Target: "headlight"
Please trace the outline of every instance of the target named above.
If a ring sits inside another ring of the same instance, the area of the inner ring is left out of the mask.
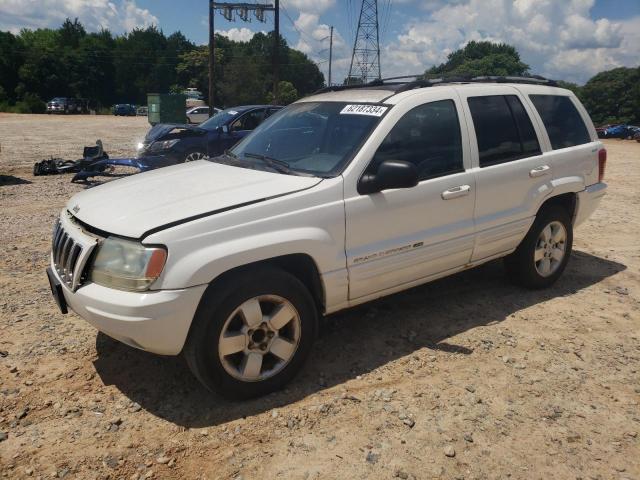
[[[159,151],[168,149],[172,147],[177,143],[179,142],[179,139],[171,139],[173,140],[157,141],[152,143],[149,149],[151,151]]]
[[[160,275],[163,269],[167,255],[166,249],[159,247],[147,247],[135,241],[121,239],[116,237],[107,237],[99,247],[90,275],[91,281],[104,286],[122,290],[139,291],[145,291]]]

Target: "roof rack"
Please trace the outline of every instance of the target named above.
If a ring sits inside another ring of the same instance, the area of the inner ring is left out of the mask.
[[[448,76],[437,78],[424,78],[424,74],[419,74],[415,75],[410,75],[391,77],[383,79],[377,79],[365,84],[337,85],[325,87],[315,92],[316,94],[360,88],[393,90],[398,93],[418,88],[430,87],[444,84],[461,83],[509,83],[532,84],[551,86],[558,86],[556,81],[538,75],[524,76]],[[410,81],[401,81],[414,78],[416,80]]]

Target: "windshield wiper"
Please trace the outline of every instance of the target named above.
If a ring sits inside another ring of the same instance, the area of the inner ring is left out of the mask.
[[[266,156],[261,154],[244,152],[243,155],[248,158],[254,158],[262,161],[273,169],[282,173],[289,174],[295,174],[289,166],[289,164],[281,160]]]
[[[212,162],[217,163],[234,166],[241,166],[243,162],[234,154],[227,150],[220,155],[213,157],[209,157],[208,160]]]

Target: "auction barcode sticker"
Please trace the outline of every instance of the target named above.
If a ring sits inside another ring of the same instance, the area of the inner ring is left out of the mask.
[[[389,107],[376,105],[356,104],[351,104],[345,106],[339,114],[349,114],[366,115],[379,117],[383,115]]]

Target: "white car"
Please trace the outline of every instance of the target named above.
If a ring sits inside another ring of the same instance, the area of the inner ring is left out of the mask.
[[[300,369],[313,344],[319,317],[503,257],[510,279],[529,288],[548,287],[558,279],[570,258],[574,228],[593,212],[608,188],[603,181],[606,153],[585,110],[572,92],[533,79],[507,83],[382,83],[368,87],[335,87],[296,102],[272,116],[222,156],[134,175],[74,195],[55,225],[49,276],[54,296],[64,313],[68,307],[107,335],[136,348],[165,355],[183,354],[196,377],[206,386],[236,399],[261,395],[282,387]]]
[[[209,106],[199,106],[188,109],[186,113],[188,123],[193,124],[198,124],[203,122],[209,119]],[[220,112],[221,110],[214,107],[214,114]]]

